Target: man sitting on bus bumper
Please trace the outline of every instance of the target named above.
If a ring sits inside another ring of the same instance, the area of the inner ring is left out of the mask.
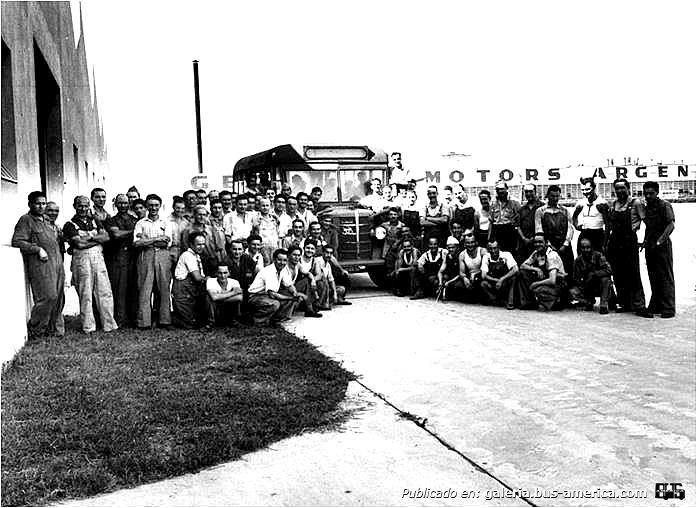
[[[299,295],[284,269],[287,264],[288,256],[287,251],[278,248],[273,254],[273,263],[259,271],[249,289],[249,303],[252,310],[253,320],[256,325],[278,324],[283,321],[289,320],[296,304],[304,300],[303,295]],[[289,291],[289,295],[280,294],[281,287]]]

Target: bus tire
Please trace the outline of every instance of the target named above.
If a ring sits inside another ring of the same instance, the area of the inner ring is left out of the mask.
[[[387,271],[385,266],[379,266],[368,269],[368,273],[370,278],[372,282],[382,289],[387,289],[389,286],[389,280],[387,276]]]

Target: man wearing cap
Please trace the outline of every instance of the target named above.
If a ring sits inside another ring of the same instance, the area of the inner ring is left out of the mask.
[[[520,223],[518,231],[519,235],[519,246],[516,252],[516,259],[519,263],[528,258],[535,249],[533,243],[535,232],[535,214],[536,210],[545,204],[538,198],[536,191],[536,186],[530,183],[523,186],[524,195],[526,200],[520,209]]]
[[[518,236],[518,230],[520,222],[520,203],[509,197],[507,182],[502,181],[498,181],[495,186],[496,198],[491,208],[492,228],[491,237],[496,239],[501,250],[507,252],[513,253],[517,250]]]
[[[451,236],[446,239],[446,247],[447,253],[444,261],[439,270],[438,274],[439,288],[443,290],[442,300],[445,301],[448,299],[461,299],[462,295],[460,290],[461,284],[459,264],[460,245],[457,239]]]

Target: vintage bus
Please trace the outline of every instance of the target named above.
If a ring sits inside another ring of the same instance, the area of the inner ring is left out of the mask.
[[[378,178],[384,183],[388,177],[388,156],[383,150],[363,145],[310,145],[298,146],[287,144],[244,157],[235,164],[233,172],[233,190],[239,193],[245,191],[248,185],[275,186],[279,190],[281,183],[291,184],[293,196],[302,191],[309,194],[313,187],[322,187],[321,209],[317,214],[322,225],[325,238],[335,249],[337,258],[348,272],[367,271],[374,282],[380,286],[385,285],[385,264],[381,254],[383,241],[370,235],[375,214],[371,210],[359,207],[357,202],[367,193],[368,183],[372,178]]]

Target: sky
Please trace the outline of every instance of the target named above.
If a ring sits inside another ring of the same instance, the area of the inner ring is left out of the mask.
[[[247,2],[195,1],[183,2],[88,0],[82,2],[89,65],[95,68],[97,90],[108,150],[110,171],[109,190],[119,192],[136,182],[143,192],[181,193],[197,171],[192,59],[200,60],[200,68],[204,171],[211,176],[229,174],[238,158],[284,143],[366,144],[402,152],[405,165],[415,172],[439,163],[446,152],[471,154],[466,163],[481,167],[545,167],[581,163],[594,164],[627,156],[696,163],[697,76],[693,59],[697,40],[694,2],[555,2],[263,1]]]

